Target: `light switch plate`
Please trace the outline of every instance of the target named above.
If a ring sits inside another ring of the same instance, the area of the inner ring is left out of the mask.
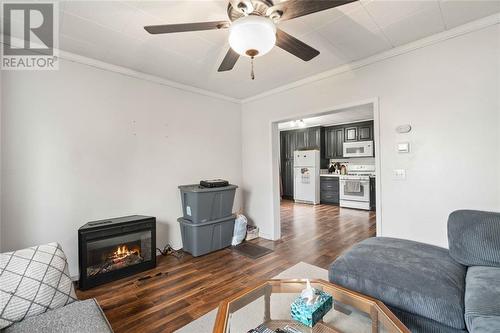
[[[409,142],[402,142],[397,144],[397,149],[398,153],[409,153],[410,147],[410,146]]]
[[[395,180],[405,180],[406,178],[406,170],[404,169],[394,169],[393,172],[393,176]]]

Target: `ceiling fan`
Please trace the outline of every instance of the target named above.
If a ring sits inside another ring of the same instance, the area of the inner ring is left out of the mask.
[[[228,21],[221,21],[159,25],[153,25],[144,27],[146,31],[152,34],[160,34],[229,28],[229,43],[230,47],[217,72],[229,71],[233,68],[240,56],[245,56],[252,59],[252,79],[254,79],[253,70],[253,59],[269,52],[275,45],[306,62],[317,56],[320,52],[296,38],[277,28],[280,22],[336,7],[356,1],[357,0],[230,0],[227,9]]]

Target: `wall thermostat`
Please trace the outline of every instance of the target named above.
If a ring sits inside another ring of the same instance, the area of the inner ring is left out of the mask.
[[[397,151],[400,153],[408,153],[409,151],[409,144],[408,142],[404,142],[402,143],[398,143],[397,146]]]
[[[412,128],[410,124],[404,124],[406,125],[401,125],[396,128],[396,130],[397,132],[402,134],[404,133],[408,133],[410,132]]]

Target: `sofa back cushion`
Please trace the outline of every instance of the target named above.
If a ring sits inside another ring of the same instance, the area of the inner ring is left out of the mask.
[[[54,243],[36,246],[12,252],[0,254],[0,330],[27,317],[37,315],[66,305],[76,300],[74,287],[69,275],[67,259],[59,244]]]
[[[459,210],[450,214],[448,221],[448,238],[450,255],[453,259],[466,266],[472,266],[476,265],[500,267],[500,213],[489,212],[469,210]]]

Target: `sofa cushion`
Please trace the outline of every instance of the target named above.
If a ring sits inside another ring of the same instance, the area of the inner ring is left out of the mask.
[[[450,214],[448,221],[448,238],[450,255],[457,261],[467,266],[489,266],[500,267],[500,213],[487,212],[470,210],[459,210]]]
[[[465,318],[468,330],[473,333],[478,332],[487,333],[500,332],[500,268],[480,266],[473,266],[468,269],[466,277],[465,306]]]
[[[0,329],[8,326],[27,317],[37,315],[52,309],[58,308],[75,301],[76,297],[73,284],[69,276],[66,257],[59,244],[51,243],[21,250],[0,254]]]
[[[467,333],[468,331],[464,329],[460,329],[449,327],[430,319],[426,318],[413,314],[408,313],[399,309],[388,307],[412,333]]]
[[[97,333],[106,333],[113,332],[106,318],[98,304],[93,298],[88,300],[75,302],[71,304],[61,308],[28,318],[7,328],[3,333],[45,333],[49,332],[68,333],[86,333],[90,332]]]
[[[431,245],[407,240],[380,237],[365,240],[355,245],[336,260],[332,265],[329,272],[329,278],[331,282],[373,297],[380,300],[390,307],[394,307],[411,314],[415,314],[457,329],[464,329],[464,306],[465,278],[466,268],[452,259],[446,249]]]

